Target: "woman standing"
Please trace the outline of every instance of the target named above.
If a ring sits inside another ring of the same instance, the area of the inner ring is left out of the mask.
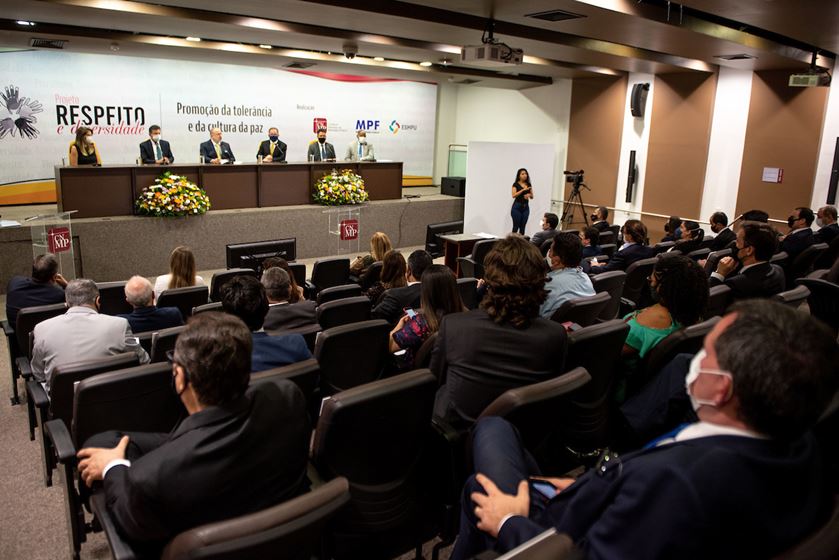
[[[529,216],[529,202],[533,197],[533,193],[528,171],[524,167],[517,171],[516,180],[512,186],[512,197],[514,200],[511,211],[513,226],[512,232],[524,235],[525,231],[525,227]]]
[[[70,166],[86,165],[90,165],[94,164],[101,165],[101,158],[97,148],[92,138],[93,134],[92,129],[83,126],[79,126],[77,131],[75,141],[69,145],[69,160]]]

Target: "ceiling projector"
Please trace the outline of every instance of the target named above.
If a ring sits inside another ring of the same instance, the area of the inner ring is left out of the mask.
[[[522,64],[524,54],[522,49],[516,49],[500,43],[485,43],[485,44],[470,46],[464,46],[461,50],[461,62],[474,65],[491,66],[518,65]]]
[[[810,87],[829,86],[831,82],[831,77],[829,73],[825,71],[816,71],[800,74],[790,74],[788,85],[791,87]]]

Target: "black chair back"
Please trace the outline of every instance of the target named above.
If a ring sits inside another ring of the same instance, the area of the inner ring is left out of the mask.
[[[649,284],[648,280],[653,271],[655,265],[657,261],[656,257],[638,260],[631,264],[626,270],[626,278],[623,289],[622,297],[629,300],[634,303],[638,304],[644,291],[648,289]]]
[[[359,279],[359,284],[364,292],[365,291],[372,287],[377,282],[380,280],[381,273],[383,265],[383,261],[376,261],[369,266]]]
[[[614,235],[615,243],[618,244],[622,243],[621,232],[622,226],[618,224],[611,225],[609,229]]]
[[[208,295],[209,291],[206,286],[193,286],[191,287],[169,289],[162,292],[157,302],[157,307],[177,307],[181,312],[182,317],[186,320],[191,315],[193,308],[208,303]]]
[[[717,266],[722,258],[726,256],[730,256],[732,253],[732,249],[722,249],[724,250],[715,251],[710,253],[707,258],[704,266],[704,270],[709,277],[711,273],[716,271]]]
[[[553,321],[561,323],[570,321],[584,327],[591,325],[595,323],[605,307],[609,304],[612,298],[608,292],[600,292],[592,296],[577,298],[567,301],[561,305],[551,317]]]
[[[463,220],[433,224],[428,224],[426,228],[426,232],[425,249],[432,257],[436,258],[444,255],[444,244],[440,239],[440,235],[463,234]]]
[[[478,284],[478,280],[475,278],[459,278],[457,281],[458,289],[462,300],[465,307],[469,309],[476,309],[479,303],[477,290]]]
[[[607,230],[599,233],[599,238],[598,245],[603,246],[601,245],[608,244],[615,244],[616,237],[613,231]]]
[[[344,285],[349,282],[349,272],[350,262],[348,258],[340,257],[332,257],[334,258],[320,259],[315,261],[313,268],[311,282],[314,286],[316,292],[331,287]]]
[[[15,330],[19,350],[27,359],[31,359],[31,354],[30,335],[34,329],[35,325],[47,319],[64,314],[67,310],[67,306],[63,303],[40,306],[35,306],[21,309],[18,313],[16,321]]]
[[[205,312],[223,312],[222,302],[213,302],[194,307],[192,310],[192,315],[194,315]]]
[[[540,251],[543,257],[547,256],[550,249],[553,243],[553,238],[545,240],[540,247]]]
[[[387,362],[388,354],[388,338],[391,326],[384,320],[369,320],[352,324],[340,326],[324,330],[317,340],[314,354],[321,368],[321,386],[324,394],[328,395],[373,381],[380,377]]]
[[[310,351],[314,351],[316,339],[322,328],[320,324],[314,323],[316,324],[306,325],[290,329],[285,329],[273,331],[267,331],[270,336],[280,336],[292,334],[299,334],[303,336]]]
[[[689,252],[686,256],[696,261],[707,258],[711,252],[709,248],[700,248],[693,251]]]
[[[839,257],[839,236],[836,236],[830,243],[827,250],[823,252],[814,265],[814,269],[830,269]]]
[[[704,249],[711,249],[714,243],[715,237],[704,237],[700,244],[699,248]]]
[[[372,305],[368,297],[360,295],[331,301],[318,306],[317,311],[318,323],[323,330],[329,329],[340,326],[369,320],[371,316]]]
[[[414,357],[414,368],[418,369],[429,367],[433,350],[438,337],[438,332],[433,332],[423,343],[417,351]]]
[[[221,301],[221,288],[228,282],[237,276],[245,276],[258,277],[256,270],[248,268],[233,268],[220,272],[214,273],[211,279],[210,290],[209,294],[211,302],[217,302]]]
[[[798,285],[805,287],[811,292],[807,300],[811,315],[822,321],[826,324],[833,330],[834,334],[839,334],[839,285],[827,281],[823,279],[811,278],[803,278],[796,281]]]
[[[596,293],[606,292],[610,294],[610,300],[603,308],[598,318],[604,321],[608,321],[617,317],[624,286],[626,279],[626,272],[622,271],[609,271],[592,276],[592,284]]]
[[[602,244],[599,246],[601,251],[600,252],[605,255],[611,259],[617,249],[615,244],[610,243],[608,244]]]
[[[352,298],[362,295],[362,289],[359,284],[352,283],[344,285],[336,286],[320,290],[317,295],[317,304],[320,305],[333,301],[341,299]]]
[[[772,256],[769,261],[770,263],[778,265],[782,267],[785,267],[788,260],[788,254],[784,251],[780,251]]]
[[[151,351],[151,343],[153,335],[155,331],[146,331],[148,332],[134,333],[134,336],[138,338],[140,345],[146,353],[150,355]]]
[[[723,316],[733,300],[732,290],[726,285],[722,284],[710,288],[707,307],[705,315],[706,317]]]
[[[656,244],[652,247],[653,250],[656,255],[666,252],[675,247],[676,243],[675,241],[668,241],[664,242],[660,242]]]
[[[306,265],[303,263],[288,263],[289,268],[291,271],[298,286],[304,287],[306,283]]]
[[[479,279],[483,277],[484,269],[483,264],[486,256],[492,249],[499,239],[484,239],[475,243],[471,256],[458,258],[461,273],[460,277],[473,277]]]
[[[797,256],[792,262],[788,264],[785,271],[786,285],[788,289],[792,288],[795,284],[795,280],[804,277],[812,271],[815,263],[828,249],[827,243],[817,243],[808,247]]]
[[[281,379],[286,379],[293,382],[300,388],[307,400],[307,403],[311,404],[318,386],[320,372],[320,368],[316,359],[312,358],[304,361],[251,374],[250,379],[251,386],[264,381],[275,381]]]
[[[174,350],[176,341],[178,336],[187,326],[179,326],[165,329],[155,332],[152,336],[150,357],[152,363],[167,362],[166,352]]]
[[[772,299],[796,309],[810,297],[810,291],[806,285],[799,285],[792,289],[778,293],[772,297]]]
[[[110,315],[130,314],[133,310],[133,306],[126,301],[124,289],[127,281],[116,281],[114,282],[97,282],[96,284],[99,291],[99,312],[103,314]]]

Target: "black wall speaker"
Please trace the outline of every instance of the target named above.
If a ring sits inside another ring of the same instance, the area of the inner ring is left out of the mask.
[[[441,194],[446,195],[464,197],[465,195],[465,177],[443,177],[441,183]]]
[[[839,137],[837,139],[832,168],[829,183],[829,187],[826,202],[829,205],[836,205],[837,190],[837,186],[839,183]]]
[[[633,86],[631,96],[631,113],[633,117],[643,117],[645,113],[645,108],[648,92],[650,87],[650,83],[639,83],[634,85]]]
[[[627,181],[626,194],[625,200],[628,204],[632,202],[633,191],[637,178],[638,170],[636,164],[636,151],[632,150],[630,153],[629,165]]]

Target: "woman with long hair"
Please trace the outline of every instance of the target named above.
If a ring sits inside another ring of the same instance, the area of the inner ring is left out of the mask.
[[[92,165],[94,164],[101,165],[101,158],[97,148],[93,140],[93,129],[79,125],[74,142],[71,143],[69,149],[69,164],[74,167],[80,165]]]
[[[513,204],[511,210],[511,215],[513,222],[513,227],[512,232],[524,235],[525,231],[525,227],[529,217],[529,202],[533,197],[533,192],[529,174],[526,168],[520,168],[516,174],[516,179],[512,186],[512,192]]]
[[[362,276],[373,263],[382,261],[386,253],[392,249],[392,244],[387,234],[380,232],[375,232],[371,238],[370,243],[370,252],[366,255],[357,257],[351,264],[350,269],[350,274],[357,277]]]
[[[170,255],[169,263],[170,273],[165,275],[157,276],[154,288],[155,296],[157,299],[164,290],[177,288],[196,286],[204,286],[205,283],[202,277],[196,274],[196,267],[194,255],[188,247],[183,246],[179,246],[174,249]]]
[[[374,307],[387,289],[403,287],[407,285],[406,273],[407,271],[407,264],[405,259],[401,252],[394,250],[389,250],[384,256],[382,260],[383,264],[379,280],[365,292]]]
[[[289,303],[297,303],[304,299],[304,289],[297,284],[295,277],[286,259],[279,257],[270,257],[263,260],[262,264],[261,264],[263,272],[271,268],[276,267],[282,268],[288,275],[290,280],[290,288]]]

